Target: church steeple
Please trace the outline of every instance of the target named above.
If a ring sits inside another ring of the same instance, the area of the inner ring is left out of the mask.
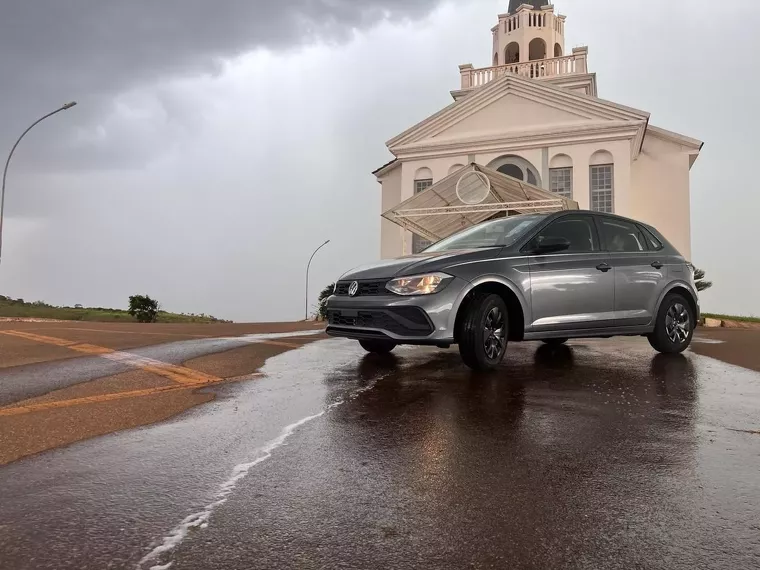
[[[566,17],[555,13],[554,6],[545,0],[510,0],[508,13],[499,15],[499,24],[493,28],[493,42],[492,61],[494,66],[506,65],[565,56],[564,26]]]

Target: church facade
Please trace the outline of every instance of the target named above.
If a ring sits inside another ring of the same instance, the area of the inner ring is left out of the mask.
[[[566,17],[555,12],[555,7],[541,0],[511,0],[507,13],[499,15],[497,24],[492,28],[493,44],[489,67],[477,68],[470,64],[460,65],[460,87],[452,92],[453,103],[386,142],[395,159],[373,173],[382,186],[382,210],[386,213],[469,165],[479,165],[514,178],[527,185],[573,200],[579,208],[620,214],[654,225],[689,259],[691,254],[690,204],[690,170],[704,145],[701,141],[653,126],[649,113],[598,98],[595,74],[589,71],[587,47],[575,48],[568,54],[565,48]],[[393,222],[386,214],[381,223],[381,257],[389,258],[419,252],[430,242]]]

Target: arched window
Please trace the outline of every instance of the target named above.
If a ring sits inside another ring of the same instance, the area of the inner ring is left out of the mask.
[[[522,181],[525,180],[524,173],[520,167],[514,164],[505,164],[496,169],[500,172],[504,174],[512,177]]]
[[[541,185],[541,178],[536,168],[528,161],[521,157],[514,155],[504,155],[490,162],[487,166],[504,174],[529,183],[539,186]]]
[[[519,63],[520,59],[520,50],[518,42],[512,42],[508,44],[505,50],[505,64]]]
[[[498,52],[494,54],[493,62],[493,66],[495,67],[499,65],[499,61]]]
[[[562,46],[558,43],[556,43],[554,47],[554,57],[560,57],[563,55],[562,50]]]
[[[612,154],[605,150],[601,150],[596,152],[592,155],[589,163],[590,171],[590,200],[591,210],[612,213],[614,212],[614,160]]]
[[[572,199],[573,195],[573,169],[572,160],[567,154],[558,154],[551,159],[550,164],[550,190],[555,193],[568,198]]]
[[[464,165],[458,163],[453,165],[449,168],[448,175],[449,175],[453,174],[463,168],[464,168]]]
[[[529,45],[529,60],[541,60],[546,58],[546,45],[545,41],[541,38],[534,38]]]
[[[426,167],[422,167],[417,170],[415,174],[415,180],[419,180],[432,179],[432,171]]]

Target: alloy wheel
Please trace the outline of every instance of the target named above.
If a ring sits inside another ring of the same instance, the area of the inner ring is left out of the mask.
[[[666,333],[671,342],[678,344],[685,342],[689,336],[691,328],[690,317],[687,309],[682,303],[674,303],[669,309],[666,315],[666,320],[665,325]]]
[[[484,349],[486,354],[489,359],[493,360],[498,358],[504,349],[506,340],[505,327],[505,318],[504,314],[499,307],[493,307],[489,312],[485,320],[484,333]]]

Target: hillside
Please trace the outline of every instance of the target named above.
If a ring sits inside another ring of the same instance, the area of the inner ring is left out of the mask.
[[[0,295],[0,317],[33,318],[80,321],[117,322],[137,322],[126,310],[96,307],[59,307],[50,305],[41,301],[31,302],[26,302],[22,299],[13,299]],[[157,322],[162,323],[214,323],[229,322],[208,315],[180,314],[163,311],[159,311]]]

